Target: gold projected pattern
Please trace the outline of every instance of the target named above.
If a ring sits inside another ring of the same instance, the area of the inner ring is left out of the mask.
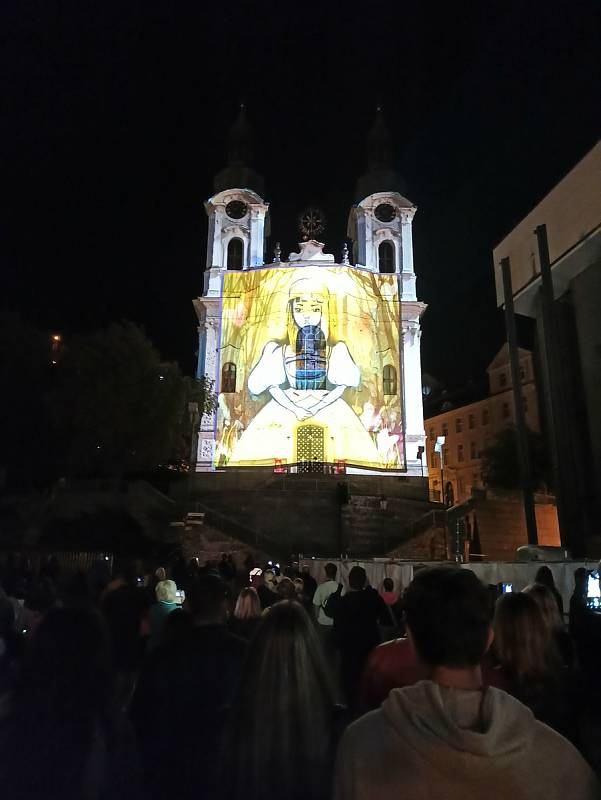
[[[377,470],[401,470],[405,468],[399,341],[400,307],[396,277],[350,267],[325,267],[269,268],[231,273],[224,275],[220,356],[222,371],[218,406],[216,468],[299,464],[299,469],[306,470],[310,464],[337,463]]]

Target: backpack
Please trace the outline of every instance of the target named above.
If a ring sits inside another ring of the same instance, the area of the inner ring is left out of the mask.
[[[339,583],[336,590],[330,594],[322,608],[325,615],[330,618],[334,618],[340,605],[343,585]]]

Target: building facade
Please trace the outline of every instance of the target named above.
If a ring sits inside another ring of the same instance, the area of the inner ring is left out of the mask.
[[[584,555],[587,541],[598,535],[598,507],[601,495],[601,317],[598,310],[601,297],[601,145],[600,141],[495,248],[493,253],[498,305],[505,305],[501,261],[507,258],[510,270],[515,311],[536,321],[536,354],[542,380],[541,391],[544,430],[552,457],[562,541],[576,555]],[[544,288],[542,266],[547,264],[549,280]]]
[[[505,428],[515,424],[513,393],[508,347],[505,343],[487,369],[489,388],[489,396],[475,402],[445,410],[441,413],[427,418],[425,424],[427,439],[426,451],[431,495],[434,500],[444,500],[448,504],[462,503],[470,498],[473,488],[483,487],[481,452],[494,442],[497,435]],[[537,433],[540,429],[537,394],[532,354],[524,349],[519,349],[519,356],[522,391],[527,427]],[[435,449],[436,439],[441,436],[445,437],[443,448],[441,470],[441,456]]]
[[[248,150],[244,143],[245,119],[238,120],[230,137],[229,164],[217,177],[214,194],[205,204],[209,227],[203,294],[194,301],[199,323],[198,375],[213,379],[218,397],[217,411],[202,418],[198,431],[197,470],[267,469],[292,472],[323,471],[422,476],[417,449],[425,443],[421,394],[420,318],[426,306],[417,299],[412,244],[412,222],[416,207],[400,193],[396,173],[389,168],[389,136],[380,117],[370,135],[368,152],[369,170],[357,184],[364,192],[349,212],[348,232],[355,264],[351,264],[346,244],[338,260],[318,240],[319,214],[312,209],[305,214],[298,251],[283,256],[277,244],[272,258],[266,258],[266,240],[269,233],[269,205],[263,198],[260,178],[248,165]]]

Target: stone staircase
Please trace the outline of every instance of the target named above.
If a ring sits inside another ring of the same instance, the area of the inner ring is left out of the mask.
[[[204,523],[224,536],[276,558],[285,559],[294,554],[336,556],[343,552],[356,556],[383,556],[394,549],[398,551],[405,543],[420,537],[420,558],[427,557],[422,553],[432,550],[432,528],[436,528],[431,512],[440,511],[441,505],[429,502],[423,484],[414,480],[374,476],[286,475],[236,473],[217,473],[192,480],[186,506],[193,513],[204,513]]]

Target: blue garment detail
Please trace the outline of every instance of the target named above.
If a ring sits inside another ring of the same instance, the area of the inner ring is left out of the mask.
[[[323,332],[319,326],[305,326],[298,331],[296,343],[296,369],[295,378],[296,388],[305,390],[326,389],[327,364],[326,359],[326,342]]]

